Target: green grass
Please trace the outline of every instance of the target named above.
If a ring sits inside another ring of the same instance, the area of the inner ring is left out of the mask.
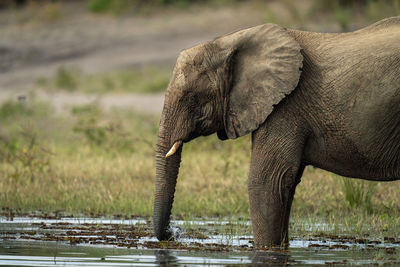
[[[369,212],[373,209],[373,206],[371,200],[376,188],[377,184],[376,182],[372,182],[353,180],[345,178],[342,178],[341,184],[342,190],[345,196],[345,199],[350,208],[363,208]]]
[[[60,1],[26,1],[25,7],[20,9],[16,8],[15,4],[11,3],[14,1],[7,1],[10,3],[2,3],[5,7],[9,6],[9,10],[13,13],[13,16],[16,22],[21,25],[32,25],[39,26],[41,25],[57,23],[67,16],[66,12],[64,12],[62,4]],[[6,0],[1,2],[7,2]]]
[[[352,1],[341,1],[319,0],[314,2],[313,8],[310,10],[309,15],[311,17],[324,14],[324,19],[333,20],[338,23],[342,31],[346,31],[351,30],[350,27],[352,23],[362,20],[371,23],[375,22],[388,17],[400,15],[400,0],[374,0]]]
[[[313,238],[320,237],[322,241],[326,237],[344,237],[367,238],[377,240],[384,240],[385,237],[393,237],[397,238],[400,227],[400,218],[397,216],[390,216],[386,214],[371,214],[355,212],[350,213],[348,212],[339,211],[335,214],[330,216],[320,216],[292,214],[290,222],[290,237],[294,239],[301,239],[306,240]],[[244,217],[230,216],[232,217],[207,218],[204,220],[211,220],[216,223],[210,228],[223,236],[228,237],[248,235],[252,235],[252,224],[247,224],[249,217]],[[199,230],[199,226],[192,222],[189,217],[187,222],[184,226],[186,231],[193,229],[200,233],[204,233],[204,225]],[[226,225],[221,222],[230,222]]]
[[[335,1],[327,0],[299,1],[281,0],[283,1],[272,1],[268,3],[259,2],[258,8],[265,10],[264,22],[270,22],[275,23],[292,28],[296,28],[305,30],[309,30],[314,28],[318,25],[317,29],[321,31],[325,31],[323,26],[327,27],[327,31],[351,31],[356,29],[363,25],[367,25],[388,17],[396,16],[400,16],[400,0],[351,0]],[[281,9],[276,8],[278,2]],[[308,9],[303,7],[308,5]]]
[[[22,113],[18,116],[1,119],[7,127],[2,130],[0,151],[1,159],[0,167],[1,187],[0,206],[26,210],[44,210],[48,211],[63,210],[68,212],[99,213],[125,213],[150,214],[151,210],[150,202],[153,190],[153,146],[156,133],[156,119],[131,113],[123,114],[116,113],[104,115],[97,115],[95,123],[82,122],[81,115],[75,109],[73,114],[63,118],[47,116],[38,116],[26,117]],[[109,130],[101,143],[95,142],[84,132],[75,130],[77,126],[91,128],[103,126],[109,129],[119,122],[119,131]],[[142,191],[142,186],[148,189]]]
[[[95,74],[82,74],[78,69],[71,67],[60,67],[54,76],[50,78],[38,78],[36,82],[36,86],[49,91],[56,91],[77,92],[97,94],[116,93],[155,93],[165,91],[169,81],[170,74],[170,70],[154,67],[148,67],[137,70],[123,70],[111,72]]]
[[[313,25],[328,25],[337,24],[339,30],[346,31],[352,30],[360,25],[365,25],[387,17],[400,15],[400,0],[341,0],[337,1],[327,0],[294,1],[286,0],[265,1],[255,0],[242,1],[238,0],[150,0],[146,1],[142,0],[88,0],[82,2],[80,8],[82,11],[97,14],[128,15],[132,16],[141,15],[158,14],[167,8],[171,10],[196,8],[200,6],[213,8],[230,6],[253,5],[258,10],[264,10],[265,14],[264,18],[264,22],[271,22],[294,28],[308,29]],[[10,5],[12,12],[14,12],[16,21],[20,24],[30,24],[37,25],[54,23],[62,20],[68,17],[65,1],[60,0],[55,2],[45,1],[28,1],[24,8],[18,9]],[[274,6],[280,6],[278,9],[270,8]]]
[[[88,10],[93,13],[109,13],[118,15],[121,14],[125,14],[130,11],[135,10],[140,12],[145,13],[151,9],[159,9],[167,7],[182,8],[186,8],[194,4],[198,4],[219,6],[223,5],[232,4],[240,1],[237,0],[208,0],[204,1],[196,0],[145,0],[147,1],[139,0],[89,0],[87,4]]]
[[[87,6],[89,11],[95,13],[103,13],[110,12],[116,14],[120,14],[126,12],[137,4],[137,1],[127,0],[89,0]]]
[[[303,2],[297,4],[289,0],[279,0],[280,4],[290,13],[291,19],[290,24],[301,25],[308,21],[312,20],[317,16],[323,14],[326,20],[326,16],[334,20],[338,23],[342,30],[347,30],[350,24],[356,16],[360,15],[371,21],[376,21],[386,17],[400,15],[400,0],[345,0],[341,1],[323,0],[316,0],[312,1],[312,8],[304,14],[300,14],[299,5],[308,4]],[[88,0],[87,7],[90,12],[97,13],[125,14],[132,10],[143,11],[143,10],[158,9],[168,7],[186,8],[195,5],[225,6],[235,4],[241,2],[246,2],[258,4],[263,4],[263,2],[255,0],[242,1],[236,0],[208,0],[204,1],[194,0],[150,0],[146,1],[140,0]],[[271,10],[267,7],[273,2],[279,1],[270,1],[265,5],[266,15],[266,20],[275,20],[279,21],[279,14],[271,14]]]
[[[74,107],[68,115],[56,116],[51,112],[42,112],[50,107],[42,103],[32,103],[23,108],[17,103],[10,101],[0,106],[0,113],[2,124],[0,131],[0,206],[25,211],[39,210],[50,211],[62,210],[70,213],[101,214],[128,214],[151,215],[154,189],[154,178],[155,172],[154,153],[158,123],[158,118],[121,110],[106,112],[93,105]],[[250,136],[233,141],[220,142],[215,136],[205,138],[199,138],[185,145],[183,149],[183,159],[177,186],[173,214],[178,218],[217,216],[249,217],[247,179],[250,156]],[[347,215],[351,218],[362,217],[396,219],[400,208],[399,182],[387,183],[377,183],[372,193],[366,193],[366,188],[343,186],[342,178],[319,169],[307,168],[300,184],[297,189],[292,213],[294,217],[321,217],[327,220],[340,220]],[[348,195],[359,192],[362,196],[358,205],[349,205]],[[30,116],[25,112],[29,106]],[[361,208],[366,202],[367,209]]]
[[[290,225],[290,235],[302,238],[316,237],[316,235],[327,236],[331,235],[342,236],[365,237],[383,240],[384,237],[392,236],[397,237],[400,230],[400,218],[397,216],[391,216],[387,214],[378,214],[380,213],[370,214],[356,211],[350,212],[338,211],[337,213],[326,216],[321,216],[317,217],[309,215],[301,215],[294,213],[291,218]]]

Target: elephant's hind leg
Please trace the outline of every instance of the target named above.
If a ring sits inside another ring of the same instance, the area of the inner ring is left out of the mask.
[[[303,144],[301,136],[290,133],[283,134],[279,131],[271,132],[267,130],[260,129],[253,134],[253,142],[252,157],[248,185],[249,195],[254,237],[257,246],[283,246],[288,244],[288,228],[290,211],[296,187],[300,180],[304,167],[301,162],[302,148]]]

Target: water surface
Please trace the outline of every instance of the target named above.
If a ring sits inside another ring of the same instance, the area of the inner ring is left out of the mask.
[[[302,237],[293,237],[287,250],[254,251],[252,236],[248,233],[250,223],[246,221],[202,220],[188,221],[172,221],[177,237],[175,241],[165,242],[158,242],[152,232],[150,222],[144,218],[126,219],[82,218],[44,218],[16,217],[12,218],[0,217],[0,265],[41,266],[63,265],[68,266],[142,266],[175,265],[183,266],[200,265],[215,266],[265,264],[284,265],[349,264],[354,265],[377,264],[400,264],[400,240],[396,237],[377,238],[342,235],[323,234],[315,229],[329,230],[330,226],[325,224],[310,225],[307,229],[319,233],[314,236]]]

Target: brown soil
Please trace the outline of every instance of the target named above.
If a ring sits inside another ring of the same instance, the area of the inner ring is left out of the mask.
[[[30,22],[20,23],[17,18],[20,14],[6,10],[0,11],[0,34],[1,38],[0,43],[0,90],[12,90],[29,85],[36,77],[45,77],[53,74],[61,66],[72,65],[87,73],[100,72],[124,68],[133,68],[144,65],[153,64],[172,66],[180,50],[184,49],[231,31],[257,24],[262,23],[262,13],[248,5],[220,8],[198,7],[182,10],[158,10],[156,14],[129,16],[93,15],[85,11],[85,5],[77,3],[67,3],[62,6],[65,16],[52,23]]]

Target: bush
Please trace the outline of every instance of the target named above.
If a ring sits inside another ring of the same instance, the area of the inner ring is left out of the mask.
[[[103,13],[107,12],[120,13],[125,11],[132,7],[135,3],[137,1],[123,0],[90,0],[88,3],[88,8],[91,12],[98,13]]]
[[[73,108],[72,110],[72,114],[77,117],[77,121],[73,129],[74,132],[83,134],[88,142],[92,145],[109,149],[126,150],[130,151],[133,150],[132,136],[124,130],[122,123],[118,119],[108,120],[104,118],[104,114],[98,106],[94,104],[89,105],[85,105]]]
[[[63,67],[59,68],[56,74],[55,81],[56,86],[61,89],[66,89],[64,90],[72,91],[76,90],[77,86],[77,77],[75,77],[79,74],[75,70]]]
[[[376,189],[377,183],[371,182],[353,180],[348,178],[342,178],[341,183],[342,190],[344,194],[346,202],[350,208],[365,208],[367,212],[372,212],[373,208],[371,200],[374,193]]]
[[[0,106],[0,118],[4,119],[17,116],[28,116],[32,114],[33,110],[24,103],[22,102],[18,102],[10,100],[9,100],[5,102]]]
[[[95,105],[83,105],[85,106],[76,107],[72,109],[72,114],[78,118],[77,122],[73,130],[78,133],[82,133],[91,144],[100,145],[104,144],[106,141],[106,133],[107,127],[100,125],[99,119],[102,114],[101,110]]]
[[[11,137],[4,136],[0,136],[0,162],[8,166],[6,178],[11,178],[15,180],[24,179],[28,178],[32,181],[39,178],[45,174],[51,172],[51,157],[53,153],[40,144],[38,140],[37,133],[30,127],[24,127],[20,133]]]
[[[23,117],[25,118],[27,117],[31,118],[36,116],[37,117],[45,115],[49,113],[51,109],[49,105],[46,103],[35,101],[35,98],[32,96],[27,97],[25,96],[20,96],[17,101],[11,99],[4,102],[0,105],[0,122],[4,122],[5,120]]]
[[[88,4],[88,7],[90,11],[95,12],[104,12],[108,10],[109,10],[110,6],[111,6],[112,0],[90,0]]]

